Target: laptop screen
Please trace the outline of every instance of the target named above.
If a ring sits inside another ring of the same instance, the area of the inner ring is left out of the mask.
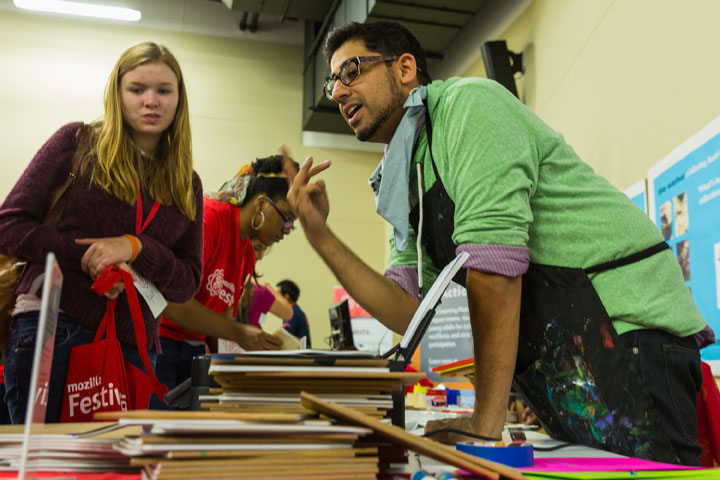
[[[342,301],[333,305],[329,308],[332,348],[334,350],[355,350],[353,335],[351,324],[351,318],[348,299]]]

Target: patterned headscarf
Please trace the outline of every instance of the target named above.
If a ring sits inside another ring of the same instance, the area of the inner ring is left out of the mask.
[[[256,173],[250,164],[247,164],[242,166],[236,175],[224,183],[218,191],[209,193],[209,196],[223,202],[240,206],[244,201],[250,184],[253,179],[258,177],[269,178],[286,178],[285,172],[275,173]]]

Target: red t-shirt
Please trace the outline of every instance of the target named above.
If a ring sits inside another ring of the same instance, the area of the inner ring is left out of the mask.
[[[244,286],[254,270],[255,258],[254,251],[250,240],[241,238],[239,230],[239,207],[205,197],[204,202],[203,244],[203,265],[201,285],[194,299],[215,313],[223,314],[230,306],[235,317]],[[160,337],[178,340],[196,340],[205,341],[206,336],[188,330],[174,324],[164,317],[161,318]]]

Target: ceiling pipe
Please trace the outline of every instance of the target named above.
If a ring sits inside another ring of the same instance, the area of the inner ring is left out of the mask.
[[[325,35],[334,16],[340,4],[340,0],[334,0],[325,18],[309,51],[305,60],[305,70],[308,66],[312,58],[325,39]]]
[[[291,0],[286,0],[286,2],[278,19],[281,24],[284,22],[285,18],[291,2]]]

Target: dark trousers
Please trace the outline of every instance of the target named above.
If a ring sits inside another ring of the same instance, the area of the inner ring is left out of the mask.
[[[30,384],[39,312],[28,312],[14,317],[6,353],[5,368],[5,400],[9,410],[11,422],[15,424],[24,423]],[[46,423],[59,423],[61,412],[69,360],[72,347],[91,343],[94,339],[95,332],[75,321],[64,313],[60,313],[57,324],[46,414]],[[121,343],[124,359],[144,371],[145,371],[136,346]],[[148,352],[151,364],[154,368],[156,352]]]
[[[693,336],[680,338],[660,330],[634,330],[618,337],[631,356],[631,370],[641,378],[654,404],[656,414],[660,416],[661,423],[681,462],[686,465],[699,466],[701,449],[697,439],[697,394],[702,385],[702,376],[699,351]]]
[[[160,337],[162,352],[157,358],[156,369],[156,374],[161,383],[165,384],[168,388],[173,389],[191,376],[192,362],[194,356],[206,354],[205,344],[194,344],[189,342]],[[150,403],[150,409],[165,410],[172,410],[173,408],[168,406],[162,402],[153,393]]]

